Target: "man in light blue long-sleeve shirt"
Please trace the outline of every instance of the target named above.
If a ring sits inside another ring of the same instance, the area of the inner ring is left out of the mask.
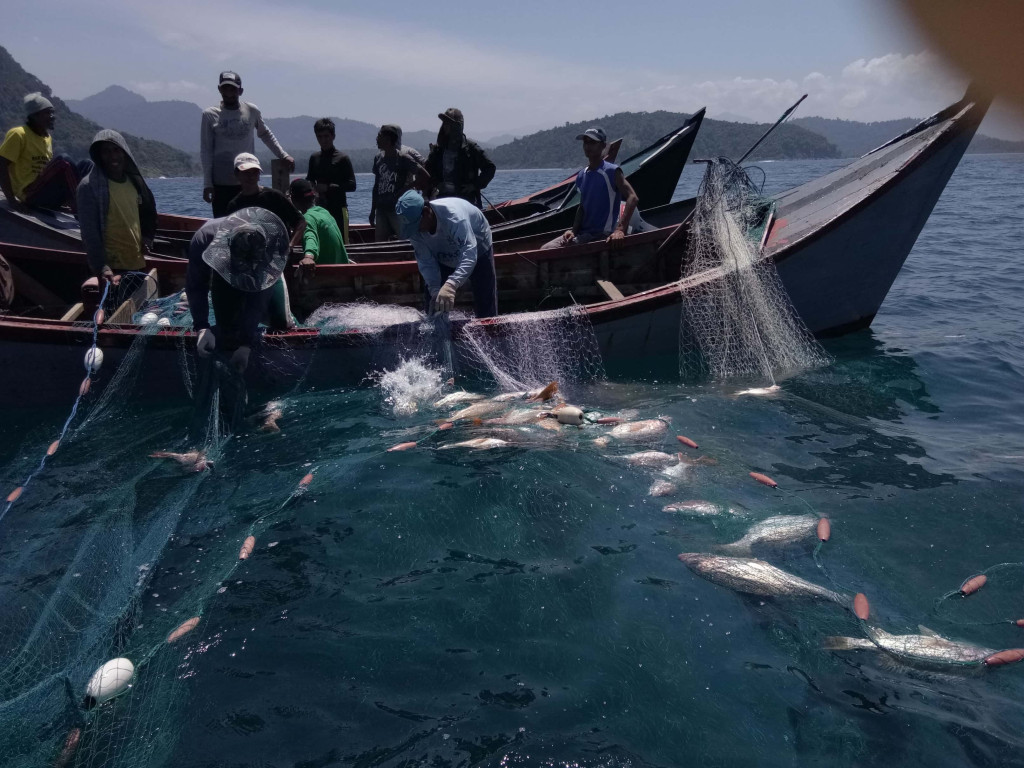
[[[457,290],[468,281],[472,287],[475,313],[478,318],[497,316],[497,293],[491,230],[482,212],[474,205],[460,198],[442,198],[428,202],[415,190],[409,190],[400,197],[395,209],[403,227],[403,233],[412,243],[420,272],[430,293],[430,311],[446,313],[453,308]]]

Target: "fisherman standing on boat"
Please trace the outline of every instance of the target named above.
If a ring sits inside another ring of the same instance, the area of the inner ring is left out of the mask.
[[[240,372],[247,368],[251,348],[259,338],[259,324],[269,310],[268,325],[276,330],[290,326],[290,313],[274,306],[277,295],[276,286],[283,283],[281,276],[289,254],[288,230],[280,218],[266,209],[251,206],[222,219],[211,219],[198,230],[190,242],[186,282],[186,289],[194,330],[198,333],[197,352],[201,358],[208,358],[216,351],[231,354],[230,364]],[[208,294],[212,297],[216,326],[210,326]]]
[[[12,208],[17,208],[20,203],[33,207],[57,209],[66,204],[75,209],[75,192],[80,179],[92,169],[92,163],[86,159],[75,164],[66,154],[53,158],[51,133],[56,123],[56,112],[51,102],[39,92],[27,94],[22,101],[26,117],[24,125],[11,128],[0,145],[0,188]]]
[[[85,290],[99,290],[98,277],[120,287],[112,304],[117,305],[144,279],[145,260],[157,228],[157,212],[154,197],[147,185],[122,135],[116,131],[104,129],[96,134],[90,146],[90,155],[95,165],[80,183],[77,190],[78,212],[82,242],[90,269],[96,277],[86,282]]]
[[[577,174],[575,185],[580,193],[580,202],[573,228],[543,245],[542,249],[548,249],[603,240],[611,241],[623,238],[639,202],[636,193],[625,177],[620,167],[603,159],[607,138],[605,131],[599,127],[592,127],[575,137],[583,142],[583,150],[589,165]]]
[[[327,264],[350,263],[342,236],[334,217],[324,208],[315,204],[315,193],[312,185],[307,179],[296,179],[291,182],[289,189],[289,196],[293,204],[304,217],[306,225],[303,235],[303,258],[299,265],[302,272],[312,276],[317,264]]]
[[[462,111],[456,108],[450,108],[438,115],[442,122],[437,139],[437,144],[432,146],[426,162],[426,168],[434,185],[438,189],[439,197],[458,197],[470,202],[479,208],[482,204],[481,190],[486,188],[495,175],[496,167],[479,145],[464,135],[464,117]]]
[[[336,135],[334,122],[329,118],[321,118],[314,123],[314,133],[321,150],[312,154],[309,160],[306,180],[314,184],[321,206],[333,216],[342,234],[344,243],[349,244],[349,218],[346,193],[355,191],[357,186],[354,170],[349,156],[333,147]]]
[[[373,160],[372,171],[375,177],[368,223],[375,227],[375,242],[383,242],[401,236],[401,224],[395,211],[395,206],[400,195],[410,188],[419,185],[430,186],[429,175],[423,165],[424,159],[415,149],[401,145],[402,133],[400,126],[392,124],[383,124],[375,140],[379,151]]]
[[[223,98],[221,104],[204,110],[201,123],[201,159],[204,175],[203,200],[212,204],[214,218],[227,214],[227,205],[240,191],[234,176],[234,160],[239,153],[254,153],[253,131],[277,157],[286,161],[290,170],[294,170],[294,159],[285,151],[263,119],[260,110],[253,104],[238,100],[243,91],[240,75],[226,70],[220,74],[218,90]]]
[[[429,312],[446,313],[453,309],[457,290],[468,280],[472,287],[476,318],[497,316],[497,294],[491,231],[488,222],[479,208],[460,198],[440,198],[426,203],[419,192],[410,189],[401,196],[395,207],[403,227],[402,235],[412,242],[419,269],[430,295]]]

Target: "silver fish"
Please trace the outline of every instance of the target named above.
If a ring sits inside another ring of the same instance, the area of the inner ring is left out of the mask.
[[[452,414],[448,419],[450,421],[456,421],[462,419],[469,419],[478,418],[500,410],[504,407],[502,404],[486,401],[482,402],[476,402]]]
[[[651,486],[648,491],[648,495],[655,497],[667,496],[673,493],[677,490],[677,486],[670,482],[662,480],[656,480]]]
[[[898,659],[909,663],[940,664],[981,664],[997,650],[951,640],[941,636],[925,627],[919,627],[921,634],[911,635],[892,635],[879,628],[868,626],[866,630],[870,639],[845,637],[829,637],[825,639],[824,647],[829,650],[864,650],[883,651]]]
[[[763,387],[751,388],[739,391],[734,394],[737,396],[773,396],[782,390],[778,385],[773,385],[768,387]]]
[[[506,402],[525,399],[529,394],[523,390],[518,392],[502,393],[491,398],[492,401],[497,402]]]
[[[737,510],[707,501],[699,500],[690,500],[688,501],[674,502],[663,507],[663,511],[668,512],[673,512],[697,516],[716,516],[726,514],[739,514]]]
[[[443,397],[438,401],[434,403],[434,408],[442,408],[461,403],[472,402],[484,399],[485,395],[464,391],[458,391],[449,394]]]
[[[658,419],[650,419],[633,422],[627,422],[614,426],[609,433],[612,437],[622,440],[644,440],[656,437],[664,433],[668,426],[665,421]]]
[[[756,545],[777,545],[789,543],[813,536],[816,531],[819,518],[812,515],[784,515],[770,517],[754,524],[740,540],[724,545],[721,549],[734,553],[747,553]]]
[[[462,448],[469,448],[479,450],[490,449],[504,447],[510,445],[507,441],[497,438],[480,437],[456,443],[440,446],[441,449]]]
[[[770,597],[822,599],[846,606],[850,602],[840,594],[800,578],[758,559],[721,556],[697,553],[684,553],[677,556],[690,570],[713,583],[747,594]]]
[[[531,409],[515,409],[502,416],[485,420],[486,424],[515,425],[528,424],[544,418],[544,412]]]
[[[627,463],[633,466],[639,466],[655,468],[663,468],[675,465],[680,462],[678,456],[658,451],[643,451],[626,455],[622,457]]]

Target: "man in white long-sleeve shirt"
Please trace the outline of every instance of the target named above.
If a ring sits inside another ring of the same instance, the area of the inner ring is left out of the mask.
[[[212,204],[214,218],[224,216],[229,202],[241,191],[234,173],[234,160],[241,153],[254,153],[254,132],[277,157],[286,160],[294,171],[294,160],[283,148],[263,120],[260,110],[253,104],[239,100],[243,90],[240,77],[236,72],[227,71],[220,73],[218,89],[222,98],[221,104],[204,110],[201,123],[201,159],[204,176],[203,200]]]

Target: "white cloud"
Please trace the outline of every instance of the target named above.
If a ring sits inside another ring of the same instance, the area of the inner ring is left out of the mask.
[[[615,60],[603,67],[581,59],[573,46],[546,56],[493,46],[485,46],[449,30],[445,34],[405,25],[394,17],[378,22],[336,11],[270,3],[266,0],[208,2],[204,0],[181,0],[175,3],[137,3],[121,10],[122,17],[131,17],[147,37],[186,54],[191,61],[213,70],[232,65],[266,82],[268,70],[285,74],[303,88],[252,91],[266,115],[296,114],[313,109],[368,120],[400,120],[410,128],[433,125],[432,115],[442,105],[459,104],[478,132],[522,132],[525,125],[581,120],[623,110],[666,110],[690,112],[707,105],[709,115],[735,113],[770,122],[805,92],[810,96],[797,113],[869,121],[930,114],[956,98],[964,86],[929,53],[893,54],[854,60],[836,72],[817,70],[791,77],[729,75],[692,80],[648,69],[630,69]],[[147,83],[146,97],[198,99],[212,89],[185,82]]]

